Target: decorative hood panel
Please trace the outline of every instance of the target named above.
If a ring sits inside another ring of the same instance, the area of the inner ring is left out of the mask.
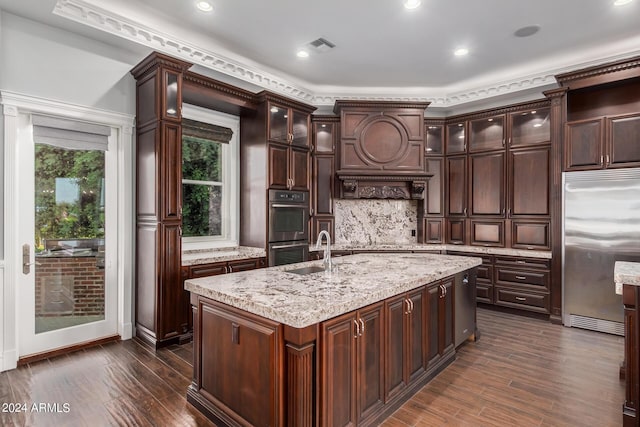
[[[369,101],[337,101],[333,110],[341,117],[340,152],[340,166],[337,174],[342,183],[341,194],[343,198],[416,199],[423,199],[427,179],[432,175],[427,173],[424,160],[425,139],[424,134],[424,110],[430,103],[416,103]]]

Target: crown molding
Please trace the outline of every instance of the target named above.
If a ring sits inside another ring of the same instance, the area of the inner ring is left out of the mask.
[[[235,59],[204,47],[207,41],[201,40],[197,44],[186,42],[178,38],[130,19],[115,10],[108,10],[93,4],[88,0],[57,0],[53,13],[59,16],[147,47],[162,53],[191,62],[265,89],[317,107],[332,107],[336,101],[384,101],[429,103],[430,109],[449,109],[467,104],[486,101],[496,97],[516,96],[523,91],[542,91],[558,85],[556,77],[579,69],[634,56],[640,54],[636,41],[630,39],[611,50],[604,47],[567,58],[563,56],[551,58],[546,67],[532,74],[523,74],[523,69],[510,70],[501,77],[494,75],[475,82],[469,81],[446,87],[341,87],[316,85],[273,73],[261,68],[260,64],[250,65],[251,60],[239,57]],[[537,63],[538,68],[545,65]]]

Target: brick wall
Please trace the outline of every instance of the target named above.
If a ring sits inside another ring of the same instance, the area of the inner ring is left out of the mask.
[[[96,257],[61,257],[57,258],[37,257],[37,262],[41,264],[36,267],[35,284],[36,316],[99,315],[103,315],[105,298],[104,287],[104,269],[96,267]]]

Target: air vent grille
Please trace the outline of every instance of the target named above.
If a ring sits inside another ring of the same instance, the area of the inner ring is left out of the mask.
[[[624,323],[605,320],[571,314],[569,319],[570,323],[568,326],[591,330],[601,332],[617,335],[624,336]]]
[[[324,38],[319,38],[315,40],[308,43],[308,47],[313,51],[317,52],[322,53],[334,48],[335,44],[329,41]]]

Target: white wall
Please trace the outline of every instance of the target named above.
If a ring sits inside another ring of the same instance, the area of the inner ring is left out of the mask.
[[[101,109],[130,114],[135,114],[135,81],[128,71],[143,58],[122,49],[59,29],[3,12],[0,19],[0,89]]]

